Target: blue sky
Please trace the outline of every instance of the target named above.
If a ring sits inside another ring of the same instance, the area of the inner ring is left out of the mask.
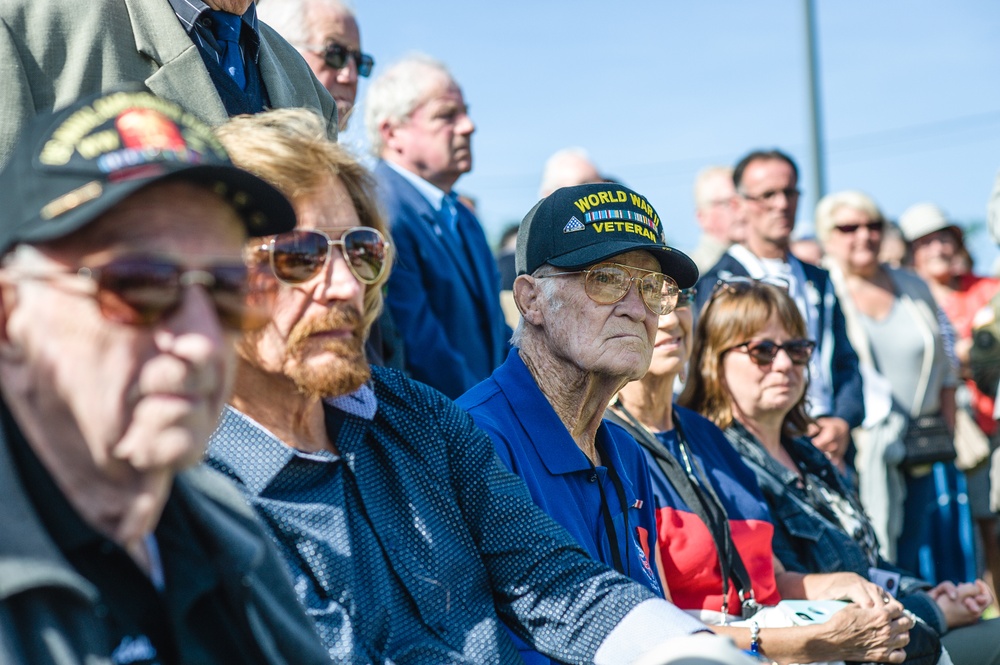
[[[419,50],[445,62],[461,85],[476,125],[473,171],[460,180],[456,188],[478,199],[481,220],[491,238],[533,206],[544,160],[557,149],[576,145],[587,149],[600,169],[648,197],[664,220],[669,243],[688,250],[698,241],[690,186],[698,169],[712,163],[731,164],[751,148],[780,147],[794,156],[803,170],[799,222],[811,219],[816,194],[811,188],[808,107],[803,5],[801,0],[620,0],[614,3],[589,0],[481,2],[474,0],[352,0],[361,24],[363,49],[376,57],[376,70],[408,53]],[[920,200],[936,202],[963,226],[982,222],[991,184],[1000,164],[1000,4],[996,0],[816,0],[828,192],[857,187],[871,194],[891,218]],[[998,251],[982,232],[970,241],[980,271],[987,270]],[[350,146],[364,143],[360,111],[344,139]]]

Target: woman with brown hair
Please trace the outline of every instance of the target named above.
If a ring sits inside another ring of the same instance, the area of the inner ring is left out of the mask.
[[[780,286],[749,280],[719,284],[714,295],[700,315],[691,364],[691,374],[679,403],[704,414],[724,431],[726,437],[754,473],[770,509],[774,523],[773,548],[784,569],[801,573],[852,571],[886,588],[940,636],[956,664],[1000,662],[999,623],[991,621],[977,624],[979,614],[990,601],[988,589],[980,582],[956,585],[946,581],[935,587],[888,564],[880,555],[878,541],[870,522],[851,488],[826,457],[804,437],[809,424],[805,401],[808,380],[807,365],[812,348],[796,304]]]

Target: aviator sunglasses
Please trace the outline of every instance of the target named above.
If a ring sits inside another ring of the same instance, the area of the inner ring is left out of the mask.
[[[662,315],[670,313],[677,306],[679,290],[677,284],[671,277],[655,271],[649,271],[613,263],[602,263],[585,270],[552,273],[536,276],[542,278],[585,274],[585,292],[591,300],[600,304],[614,304],[625,298],[633,282],[637,283],[637,287],[644,304],[655,314]]]
[[[764,340],[747,342],[728,348],[725,352],[739,349],[745,351],[753,363],[759,366],[765,366],[773,363],[779,350],[784,350],[794,365],[804,365],[808,363],[815,346],[815,342],[807,339],[792,339],[780,345],[772,340]]]
[[[254,306],[249,299],[248,269],[243,263],[208,266],[196,269],[187,269],[169,261],[143,258],[122,258],[99,266],[46,274],[16,273],[17,278],[53,282],[59,278],[78,277],[91,280],[96,286],[96,291],[90,294],[96,301],[103,317],[112,322],[136,326],[154,326],[178,310],[182,302],[185,288],[196,285],[203,287],[211,298],[222,326],[234,330],[251,330],[259,328],[267,321],[269,312],[263,307]]]
[[[297,230],[277,235],[256,249],[268,252],[271,268],[277,279],[283,283],[291,285],[300,284],[309,280],[321,272],[331,257],[333,245],[339,246],[344,259],[355,278],[367,285],[375,283],[385,271],[388,243],[378,230],[367,227],[354,227],[345,231],[339,239],[335,240],[322,230]]]

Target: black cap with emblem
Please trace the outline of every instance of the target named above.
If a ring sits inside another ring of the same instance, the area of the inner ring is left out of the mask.
[[[666,245],[661,221],[656,212],[644,197],[621,185],[610,183],[599,183],[560,188],[537,203],[525,217],[519,228],[515,255],[517,275],[530,274],[544,264],[572,270],[580,269],[630,251],[645,250],[654,255],[660,263],[662,272],[675,280],[680,288],[689,288],[697,282],[698,270],[694,262],[685,254]]]
[[[291,204],[278,190],[260,178],[234,166],[209,126],[177,105],[156,96],[139,86],[129,86],[76,102],[67,108],[35,118],[25,130],[0,176],[0,191],[5,192],[5,204],[0,214],[0,253],[19,243],[55,240],[84,226],[135,192],[158,181],[181,179],[203,185],[227,200],[244,222],[249,236],[269,235],[293,230],[296,218]]]

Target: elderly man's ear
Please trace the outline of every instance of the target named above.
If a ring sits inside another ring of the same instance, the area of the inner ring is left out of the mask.
[[[540,284],[536,278],[529,275],[520,275],[515,280],[513,286],[514,302],[527,324],[540,325],[542,320],[540,308]]]
[[[8,324],[12,310],[17,300],[17,286],[8,282],[0,282],[0,360],[9,361],[14,361],[24,357],[21,348],[12,342],[8,333]]]

